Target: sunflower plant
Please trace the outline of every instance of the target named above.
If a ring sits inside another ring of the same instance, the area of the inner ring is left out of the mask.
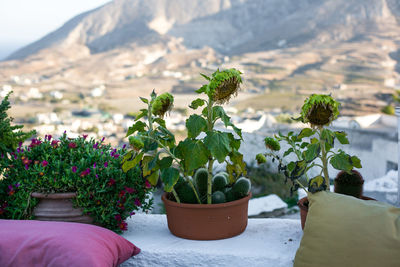
[[[221,105],[228,102],[231,97],[236,95],[242,82],[241,72],[235,69],[228,69],[221,71],[217,70],[210,77],[203,74],[200,74],[209,82],[195,92],[206,97],[194,99],[189,106],[192,110],[196,110],[202,107],[202,111],[196,114],[192,114],[186,121],[187,137],[182,141],[176,144],[174,135],[167,129],[163,117],[173,107],[173,96],[168,93],[158,95],[153,91],[149,99],[140,98],[148,107],[142,110],[133,126],[128,129],[127,136],[132,148],[124,157],[123,171],[127,171],[138,164],[142,167],[143,176],[147,178],[154,187],[161,177],[166,192],[171,192],[177,202],[186,202],[185,192],[193,196],[190,203],[213,203],[212,198],[213,190],[212,186],[213,174],[213,167],[215,162],[226,163],[226,171],[227,183],[232,184],[241,176],[246,174],[245,165],[242,154],[238,152],[242,139],[242,131],[233,124]],[[198,183],[192,179],[198,169],[202,170],[206,177],[206,181],[203,185],[205,194],[201,194]],[[217,130],[214,125],[220,120],[226,126],[232,129],[234,133]],[[177,190],[182,184],[186,185],[185,189]]]
[[[328,169],[329,164],[334,168],[338,170],[349,172],[354,168],[361,168],[361,160],[356,156],[352,156],[346,153],[342,150],[334,151],[334,145],[336,140],[343,145],[350,144],[345,131],[333,131],[327,128],[338,116],[340,103],[335,100],[329,95],[322,95],[314,94],[306,99],[301,111],[301,117],[294,119],[310,125],[310,127],[304,128],[297,134],[291,131],[286,135],[280,133],[274,137],[266,137],[264,141],[268,152],[263,154],[256,155],[256,161],[260,164],[265,163],[269,157],[278,162],[278,170],[284,174],[287,180],[289,180],[293,183],[292,192],[301,187],[307,191],[306,186],[311,193],[324,190],[330,190],[330,183]],[[313,177],[309,177],[309,171],[313,168],[320,168],[319,174]],[[281,143],[288,144],[288,149],[282,152],[282,156],[278,153],[281,149]],[[309,184],[303,185],[298,179],[304,176]],[[290,158],[289,162],[283,160]]]

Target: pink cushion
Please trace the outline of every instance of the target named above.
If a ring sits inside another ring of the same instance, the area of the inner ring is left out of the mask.
[[[85,266],[102,267],[117,266],[131,257],[139,253],[140,249],[122,237],[107,229],[92,225],[77,223],[37,221],[27,220],[0,220],[0,266],[24,266],[28,267],[33,266],[75,267]]]

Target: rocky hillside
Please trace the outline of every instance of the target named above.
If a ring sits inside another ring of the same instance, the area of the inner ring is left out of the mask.
[[[400,2],[396,0],[172,0],[115,0],[106,5],[79,15],[69,21],[62,27],[39,40],[15,52],[0,64],[0,84],[13,84],[16,90],[23,90],[32,85],[14,81],[13,76],[29,80],[42,91],[62,90],[70,94],[84,93],[97,86],[104,85],[110,90],[111,105],[116,106],[119,98],[135,97],[156,87],[159,91],[189,92],[201,84],[197,72],[209,73],[218,66],[237,67],[245,71],[247,82],[244,87],[250,92],[260,94],[276,91],[292,92],[294,97],[320,90],[325,91],[333,87],[340,90],[333,93],[347,101],[349,109],[377,110],[388,101],[387,95],[399,84],[400,36]],[[357,90],[364,90],[367,102],[358,102],[360,95]]]

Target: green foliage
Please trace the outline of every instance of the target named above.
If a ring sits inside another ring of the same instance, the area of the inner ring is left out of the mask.
[[[222,174],[216,174],[212,179],[212,188],[213,192],[216,191],[220,191],[224,190],[225,187],[228,186],[228,181],[226,176]]]
[[[207,192],[208,174],[208,170],[205,168],[200,168],[195,172],[194,179],[195,183],[199,193],[200,193],[201,196],[205,196]]]
[[[17,147],[21,143],[36,133],[35,131],[25,132],[22,131],[23,125],[11,125],[13,118],[7,116],[7,110],[11,108],[9,100],[10,93],[1,101],[0,108],[0,156],[5,156],[9,153],[13,152]],[[0,174],[2,168],[0,164]]]
[[[235,183],[232,188],[233,193],[236,199],[238,199],[242,198],[246,196],[250,193],[251,187],[251,183],[249,179],[244,177],[240,177]]]
[[[215,204],[225,203],[226,202],[226,198],[224,193],[220,191],[217,191],[212,194],[212,203]]]
[[[126,154],[126,149],[113,148],[108,144],[93,139],[87,140],[85,136],[74,139],[67,138],[65,133],[58,141],[47,135],[44,140],[40,139],[32,139],[30,146],[18,147],[16,152],[12,152],[10,157],[4,159],[4,163],[7,168],[4,173],[4,179],[0,180],[0,206],[2,210],[0,218],[17,219],[33,219],[32,210],[38,201],[30,197],[31,192],[53,193],[70,192],[76,192],[77,196],[73,201],[75,205],[82,208],[85,214],[92,216],[95,223],[119,233],[127,228],[125,220],[132,212],[141,209],[145,211],[151,207],[152,201],[147,201],[150,191],[150,184],[142,177],[138,164],[125,173],[121,169],[121,155]]]
[[[164,186],[164,190],[172,193],[178,202],[184,201],[185,197],[181,197],[175,187],[181,175],[192,189],[198,203],[202,203],[203,198],[207,198],[207,203],[211,204],[212,180],[213,165],[216,160],[220,163],[226,162],[229,175],[229,180],[232,184],[239,176],[247,174],[243,159],[243,155],[238,152],[242,138],[241,130],[234,125],[222,107],[216,104],[227,102],[231,96],[236,94],[241,82],[240,72],[234,69],[213,72],[212,77],[202,76],[210,82],[195,92],[204,93],[207,99],[196,98],[189,107],[195,110],[200,107],[205,106],[200,114],[193,114],[186,121],[187,137],[176,145],[174,135],[166,129],[163,117],[164,113],[156,112],[161,105],[171,107],[173,103],[173,96],[164,94],[159,96],[153,91],[150,99],[141,98],[142,102],[147,105],[147,109],[142,109],[142,113],[137,116],[134,125],[128,129],[127,136],[135,135],[130,140],[133,149],[127,153],[123,168],[126,172],[141,160],[143,167],[143,176],[148,178],[152,185],[157,184],[158,180],[157,176],[160,172]],[[222,121],[226,128],[230,127],[234,133],[218,131],[213,128],[218,119]],[[198,193],[190,178],[194,173],[200,167],[202,182],[195,174],[194,179],[198,189]],[[143,140],[143,147],[138,140]],[[148,121],[139,120],[146,117]],[[208,169],[204,172],[206,165]]]
[[[392,115],[396,114],[395,113],[395,108],[391,105],[387,105],[381,109],[381,112],[385,114]]]
[[[309,122],[312,128],[304,128],[297,134],[291,131],[284,135],[280,133],[273,138],[267,137],[271,145],[275,142],[283,142],[290,146],[286,151],[282,151],[282,157],[276,153],[276,147],[266,146],[271,150],[263,156],[271,157],[278,162],[278,170],[285,176],[286,180],[290,180],[292,184],[292,192],[296,191],[299,187],[305,188],[305,186],[298,180],[304,176],[307,181],[309,192],[315,192],[323,190],[329,190],[329,181],[328,166],[330,163],[333,168],[349,172],[354,168],[362,168],[359,157],[347,155],[343,150],[333,151],[335,140],[342,144],[349,144],[346,132],[340,131],[332,131],[322,126],[332,123],[333,119],[337,118],[339,103],[329,96],[325,95],[311,95],[305,102],[302,108],[302,116],[300,119],[304,122]],[[320,168],[320,174],[313,178],[308,177],[308,173],[313,167]],[[311,117],[318,113],[328,115],[325,118],[319,117],[313,121]],[[262,163],[261,156],[256,156],[257,161]],[[284,162],[284,159],[290,156],[289,162]]]
[[[278,151],[280,150],[280,146],[279,142],[274,139],[270,137],[266,137],[264,140],[265,145],[267,149],[270,149],[274,151]]]
[[[155,99],[153,103],[151,111],[152,111],[152,114],[158,116],[163,117],[165,113],[171,110],[173,106],[174,99],[172,95],[168,93],[164,93],[155,98]],[[141,98],[143,102],[147,104],[148,102],[148,100],[144,98]]]

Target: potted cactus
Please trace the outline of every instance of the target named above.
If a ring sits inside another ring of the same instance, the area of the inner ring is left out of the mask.
[[[247,213],[248,201],[251,195],[249,179],[245,178],[246,172],[242,154],[238,152],[242,139],[241,130],[234,126],[229,117],[220,104],[228,102],[232,95],[236,95],[242,81],[239,71],[234,68],[221,71],[217,70],[211,77],[202,75],[209,82],[195,92],[205,95],[205,99],[197,98],[188,106],[194,110],[203,107],[202,111],[198,114],[193,114],[186,120],[187,136],[184,140],[176,144],[174,135],[166,128],[164,116],[173,107],[173,96],[168,93],[158,95],[153,91],[150,99],[140,98],[147,106],[136,119],[135,124],[128,129],[129,142],[132,148],[124,157],[123,169],[127,171],[137,164],[141,165],[144,177],[148,179],[152,185],[156,185],[160,176],[166,193],[161,197],[166,207],[169,230],[175,235],[190,239],[208,240],[226,238],[239,234],[244,231],[247,225]],[[215,173],[214,168],[215,162],[226,163],[226,172]],[[222,121],[225,127],[230,127],[234,132],[216,130],[215,125],[218,120]]]
[[[361,168],[361,162],[358,157],[349,155],[342,150],[333,151],[335,141],[345,144],[349,144],[346,132],[340,131],[333,131],[325,127],[339,116],[339,103],[333,99],[330,95],[320,95],[314,94],[306,99],[301,111],[301,116],[295,120],[309,124],[310,128],[304,128],[297,134],[291,131],[286,135],[280,133],[273,138],[269,137],[265,138],[265,144],[269,152],[257,155],[256,159],[259,164],[266,162],[266,157],[272,157],[272,160],[278,162],[278,168],[292,184],[292,192],[302,187],[308,193],[313,193],[324,190],[330,190],[330,177],[328,171],[329,164],[334,168],[350,174],[353,168]],[[302,198],[299,203],[303,229],[308,209],[308,202],[307,198]],[[280,142],[288,145],[287,150],[283,152],[282,156],[277,153],[281,148]],[[318,173],[313,177],[309,177],[312,171]],[[307,185],[302,183],[301,179],[307,180]],[[283,159],[289,159],[288,162]]]

